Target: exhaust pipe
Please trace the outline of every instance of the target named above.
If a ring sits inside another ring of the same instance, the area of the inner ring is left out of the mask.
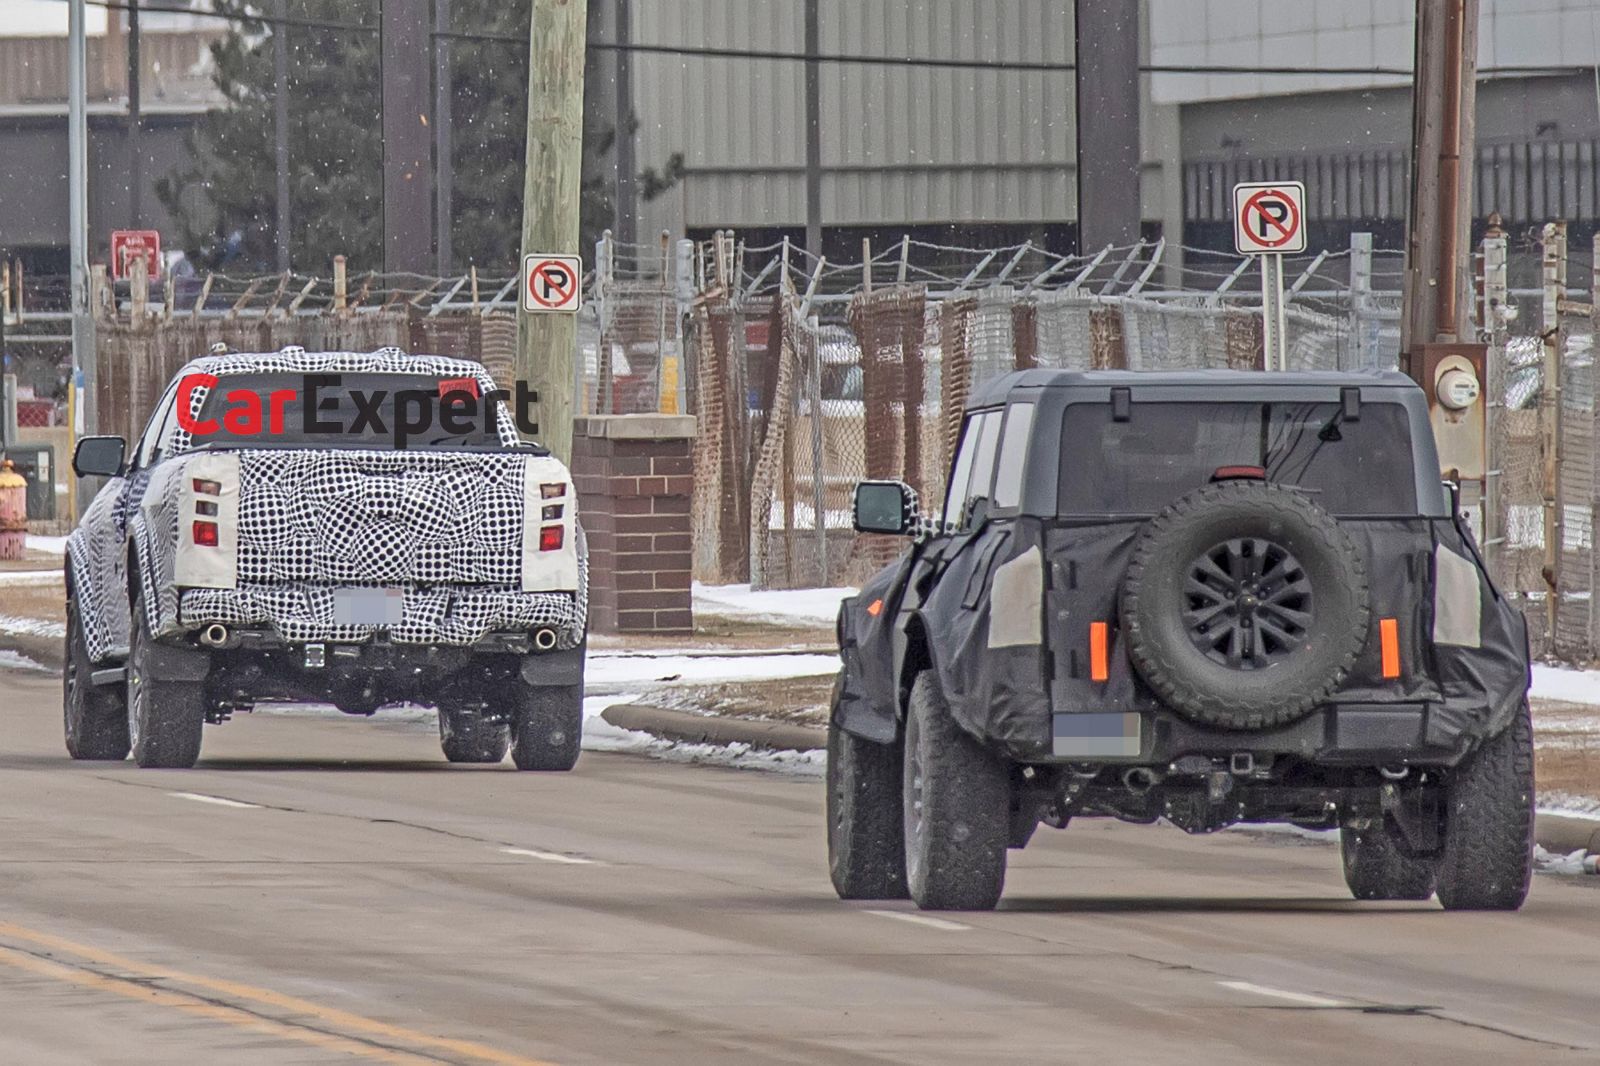
[[[1385,780],[1393,782],[1405,779],[1410,774],[1410,767],[1405,764],[1383,766],[1379,768],[1380,774]]]
[[[536,648],[541,651],[548,651],[554,648],[557,642],[557,635],[554,629],[546,627],[538,630],[534,633],[534,643]]]
[[[1147,793],[1157,782],[1158,778],[1154,771],[1145,767],[1132,767],[1125,772],[1122,779],[1125,787],[1134,795],[1141,796]]]
[[[230,638],[230,634],[226,626],[219,623],[212,623],[202,630],[199,638],[201,643],[207,647],[220,648],[227,646]]]

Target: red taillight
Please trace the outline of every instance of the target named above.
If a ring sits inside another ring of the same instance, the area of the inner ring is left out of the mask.
[[[218,546],[219,542],[218,526],[216,522],[208,521],[194,521],[192,529],[193,540],[196,545],[212,547]]]
[[[562,497],[566,495],[566,487],[565,483],[543,483],[541,486],[541,496],[545,499],[549,499]]]
[[[544,526],[540,531],[539,551],[553,551],[560,550],[564,543],[564,529],[561,525]]]
[[[221,486],[219,482],[213,480],[199,479],[193,479],[192,483],[193,491],[200,494],[215,495],[220,495],[221,490]]]

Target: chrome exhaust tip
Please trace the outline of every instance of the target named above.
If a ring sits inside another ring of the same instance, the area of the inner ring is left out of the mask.
[[[219,648],[227,645],[230,635],[227,627],[219,623],[213,623],[203,628],[199,637],[201,644],[214,648]]]
[[[554,648],[557,642],[557,635],[555,630],[547,627],[537,630],[534,634],[534,643],[536,648],[541,651],[548,651]]]

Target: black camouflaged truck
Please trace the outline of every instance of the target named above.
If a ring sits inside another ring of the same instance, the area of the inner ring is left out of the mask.
[[[863,482],[855,494],[856,529],[911,537],[911,549],[843,604],[837,626],[843,664],[829,728],[828,837],[832,878],[841,898],[911,898],[924,909],[991,909],[1002,893],[1008,848],[1024,847],[1037,827],[1098,815],[1207,833],[1235,823],[1280,823],[1341,831],[1344,878],[1358,899],[1439,899],[1446,909],[1517,909],[1525,897],[1531,868],[1533,783],[1525,622],[1491,583],[1452,486],[1442,485],[1423,392],[1400,374],[1027,371],[1007,375],[983,389],[966,412],[942,513],[924,514],[914,491],[898,482]]]

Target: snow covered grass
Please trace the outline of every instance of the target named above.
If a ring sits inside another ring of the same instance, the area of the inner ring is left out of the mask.
[[[693,589],[694,611],[707,615],[792,624],[830,625],[835,621],[841,600],[858,592],[855,588],[843,587],[832,588],[754,591],[748,584],[712,586],[695,583]]]
[[[43,536],[28,534],[26,538],[26,547],[30,550],[56,555],[64,555],[67,548],[67,536]]]
[[[63,572],[57,568],[50,570],[0,570],[0,586],[51,586],[63,584]]]
[[[1532,669],[1533,675],[1532,698],[1562,702],[1600,705],[1600,670],[1584,671],[1535,663]]]
[[[594,652],[588,657],[585,681],[587,687],[658,683],[711,684],[823,675],[836,673],[840,664],[837,655],[807,654],[745,655],[735,656],[697,655],[669,652],[651,654]]]
[[[34,618],[0,614],[0,634],[20,635],[53,638],[65,638],[65,627],[63,623]]]

